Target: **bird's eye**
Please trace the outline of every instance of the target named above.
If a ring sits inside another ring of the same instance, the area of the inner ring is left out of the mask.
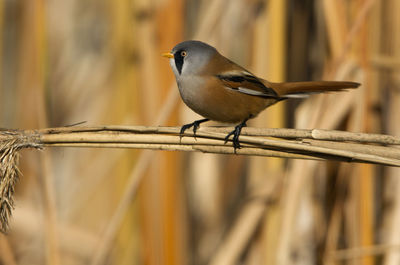
[[[183,57],[185,57],[187,54],[187,52],[185,51],[181,51],[180,55]]]

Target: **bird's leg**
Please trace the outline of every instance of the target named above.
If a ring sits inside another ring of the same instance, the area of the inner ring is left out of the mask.
[[[233,135],[232,141],[234,149],[235,154],[236,153],[236,149],[240,149],[239,137],[241,132],[242,128],[247,126],[246,122],[247,122],[249,118],[247,118],[242,122],[238,125],[234,127],[236,128],[225,137],[225,143],[227,143],[229,139],[230,136]]]
[[[194,138],[195,136],[196,138],[196,132],[199,127],[200,124],[204,122],[209,121],[209,119],[200,119],[202,120],[197,120],[191,123],[183,125],[181,128],[180,133],[180,137],[182,138],[185,131],[190,128],[193,127]]]

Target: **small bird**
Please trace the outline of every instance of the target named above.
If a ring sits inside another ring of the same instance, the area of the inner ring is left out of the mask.
[[[181,97],[186,105],[205,118],[182,126],[180,132],[181,137],[187,129],[193,127],[194,136],[200,124],[210,120],[226,123],[240,123],[225,138],[226,143],[231,135],[234,149],[240,148],[239,139],[242,128],[246,126],[247,121],[255,117],[266,108],[282,100],[293,98],[302,98],[310,94],[345,90],[343,89],[357,88],[360,84],[355,82],[339,81],[325,81],[291,82],[274,83],[257,77],[247,70],[223,56],[213,47],[201,41],[189,40],[176,45],[171,52],[163,53],[164,57],[170,58],[170,64],[174,73]]]

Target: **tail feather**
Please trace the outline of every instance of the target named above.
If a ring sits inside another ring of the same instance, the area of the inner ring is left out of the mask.
[[[320,93],[332,91],[341,91],[347,89],[351,89],[359,87],[360,83],[345,81],[311,81],[307,82],[296,82],[274,83],[267,84],[274,89],[279,96],[284,97],[301,97],[306,96],[310,94]]]

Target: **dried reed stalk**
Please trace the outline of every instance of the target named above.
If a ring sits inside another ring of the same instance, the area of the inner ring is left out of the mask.
[[[380,75],[376,78],[383,84],[386,82],[393,84],[387,87],[385,92],[388,94],[387,109],[387,131],[394,135],[400,135],[400,125],[398,122],[398,107],[400,103],[399,80],[400,52],[398,48],[400,44],[400,17],[397,15],[400,8],[400,2],[395,0],[380,3],[382,11],[381,16],[385,18],[382,19],[381,28],[384,33],[378,40],[381,45],[375,52],[377,58],[382,58],[377,66],[385,67],[385,69],[381,69]],[[400,182],[399,180],[400,170],[396,169],[391,169],[386,172],[384,187],[384,195],[385,203],[389,203],[391,206],[383,212],[383,225],[377,229],[385,232],[381,242],[388,246],[395,245],[399,246],[400,242],[399,236],[400,232],[399,221],[400,223]],[[391,251],[386,251],[383,257],[382,265],[395,265],[400,263],[400,254],[398,247]],[[389,61],[383,58],[391,58]]]
[[[21,134],[20,132],[14,131],[2,131],[0,134],[0,201],[0,232],[6,232],[8,228],[8,222],[15,204],[13,198],[15,184],[19,180],[20,173],[17,166],[19,157],[18,152],[20,149],[34,147],[32,148],[40,149],[41,145],[37,143],[37,139],[30,139],[29,136]]]
[[[231,144],[223,142],[227,131],[234,128],[216,128],[204,127],[198,130],[195,138],[192,132],[187,132],[182,139],[179,134],[179,127],[107,126],[102,127],[66,127],[37,130],[16,131],[4,130],[0,132],[0,165],[1,181],[0,185],[1,203],[1,231],[6,232],[8,225],[8,221],[13,205],[13,197],[14,187],[19,175],[17,166],[18,150],[25,148],[36,148],[61,146],[66,147],[134,148],[164,150],[198,151],[211,153],[266,156],[271,156],[301,159],[319,159],[369,163],[393,166],[400,166],[400,149],[389,145],[400,145],[400,138],[386,135],[343,132],[337,131],[314,130],[278,129],[265,129],[245,128],[240,138],[243,148],[235,151]],[[343,142],[354,142],[348,145]],[[374,144],[366,144],[370,142]]]

